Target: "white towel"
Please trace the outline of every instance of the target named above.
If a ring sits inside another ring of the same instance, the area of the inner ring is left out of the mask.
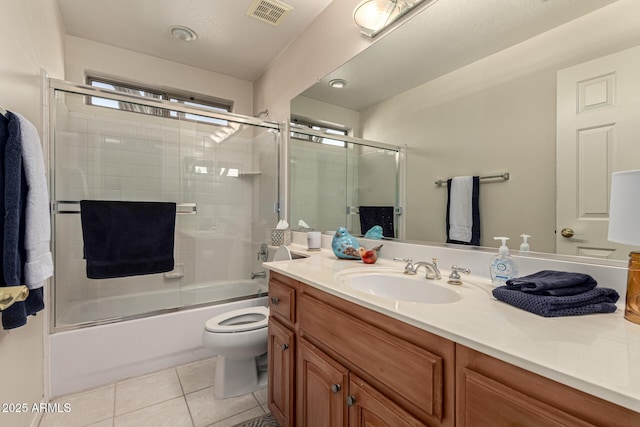
[[[450,191],[449,220],[450,227],[449,230],[449,239],[465,242],[471,242],[472,236],[473,217],[472,213],[473,180],[473,176],[462,176],[452,178]]]
[[[26,261],[24,268],[24,280],[28,288],[35,289],[42,287],[45,280],[53,275],[53,263],[50,248],[50,218],[48,194],[44,163],[41,143],[35,126],[25,118],[17,113],[13,113],[19,118],[21,134],[23,168],[28,189],[26,197],[25,220],[25,239]]]

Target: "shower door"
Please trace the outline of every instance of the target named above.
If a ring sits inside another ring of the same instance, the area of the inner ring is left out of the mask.
[[[217,303],[256,297],[267,289],[260,280],[251,280],[251,272],[257,269],[255,254],[260,243],[266,241],[267,231],[279,218],[273,207],[278,200],[277,184],[279,131],[277,125],[235,115],[215,114],[172,104],[166,101],[159,102],[52,80],[51,101],[50,175],[53,212],[53,249],[55,264],[53,284],[53,329],[59,330],[138,317],[189,306]],[[167,273],[95,280],[87,278],[79,211],[79,200],[150,201],[176,202],[177,206],[174,252],[175,268]]]
[[[334,135],[329,136],[310,130],[295,129],[291,131],[289,143],[290,157],[289,166],[290,191],[289,214],[293,229],[297,228],[298,221],[302,220],[315,230],[324,231],[334,231],[339,227],[345,227],[354,235],[364,234],[367,230],[362,230],[359,210],[360,206],[388,207],[393,210],[394,236],[385,237],[401,237],[403,233],[402,221],[401,178],[401,170],[404,159],[404,147],[388,145],[360,139]]]

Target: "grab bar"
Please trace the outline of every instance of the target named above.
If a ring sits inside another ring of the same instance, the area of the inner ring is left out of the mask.
[[[71,201],[60,200],[52,202],[52,212],[58,214],[79,214],[80,212],[79,201]],[[176,214],[188,214],[192,215],[197,214],[197,207],[196,203],[176,203]]]
[[[481,180],[494,179],[500,179],[504,181],[508,181],[510,179],[510,175],[509,172],[503,172],[505,173],[491,175],[479,176],[480,181]],[[436,181],[435,180],[435,185],[439,187],[445,186],[447,184],[447,180],[444,180],[440,179]]]

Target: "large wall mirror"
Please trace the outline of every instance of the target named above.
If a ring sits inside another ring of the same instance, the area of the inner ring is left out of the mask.
[[[445,243],[446,186],[436,186],[436,181],[456,176],[509,174],[510,180],[488,180],[480,186],[481,246],[497,247],[494,236],[509,236],[509,248],[518,249],[521,234],[530,234],[531,251],[623,260],[631,248],[607,241],[609,184],[611,172],[640,168],[640,3],[636,0],[577,0],[555,1],[523,0],[507,1],[441,0],[413,15],[354,58],[291,101],[292,118],[344,125],[354,136],[389,144],[406,145],[406,204],[403,214],[406,240]],[[328,84],[336,78],[346,81],[346,86],[339,91]]]

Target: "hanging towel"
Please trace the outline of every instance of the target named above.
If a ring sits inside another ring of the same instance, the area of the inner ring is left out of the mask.
[[[596,313],[613,313],[616,309],[616,303],[619,298],[619,294],[615,290],[607,288],[596,288],[579,294],[566,296],[553,296],[529,294],[518,290],[511,290],[506,286],[502,286],[494,289],[492,293],[495,298],[516,307],[544,317],[552,317],[582,315]]]
[[[3,153],[4,178],[3,195],[4,208],[3,213],[4,219],[2,253],[4,283],[8,286],[18,286],[23,284],[23,267],[25,256],[24,242],[25,232],[25,223],[24,218],[26,203],[27,186],[23,172],[21,133],[21,124],[17,115],[8,111],[8,136],[5,142]]]
[[[364,234],[374,226],[377,225],[381,226],[383,230],[383,236],[391,238],[395,237],[394,226],[394,206],[359,206],[359,213],[361,229],[361,234]]]
[[[99,279],[159,273],[170,271],[174,268],[174,244],[176,204],[160,202],[130,202],[82,200],[80,204],[82,230],[84,242],[84,253],[87,264],[87,278]]]
[[[561,296],[576,295],[591,290],[597,286],[597,281],[587,274],[548,270],[544,270],[530,275],[512,279],[506,281],[507,288],[511,290],[517,290],[528,293],[540,295]]]
[[[472,245],[480,245],[480,224],[479,201],[479,176],[466,176],[464,177],[457,177],[447,180],[447,191],[448,195],[446,218],[447,243],[454,243]]]
[[[3,214],[0,223],[0,235],[2,243],[2,267],[1,272],[2,286],[15,286],[24,284],[25,240],[26,212],[28,205],[28,194],[29,190],[24,172],[22,157],[23,138],[22,123],[18,115],[7,111],[7,117],[0,118],[0,146],[2,162],[0,160],[0,210]],[[27,316],[34,315],[44,308],[42,285],[31,291],[25,301],[17,302],[2,312],[2,319],[3,329],[7,330],[17,328],[27,323]]]
[[[53,263],[50,248],[50,215],[47,183],[41,143],[35,126],[21,115],[14,113],[18,118],[20,122],[22,166],[26,183],[26,205],[24,213],[25,224],[24,247],[26,256],[24,266],[24,283],[31,289],[42,287],[45,280],[53,275]]]

